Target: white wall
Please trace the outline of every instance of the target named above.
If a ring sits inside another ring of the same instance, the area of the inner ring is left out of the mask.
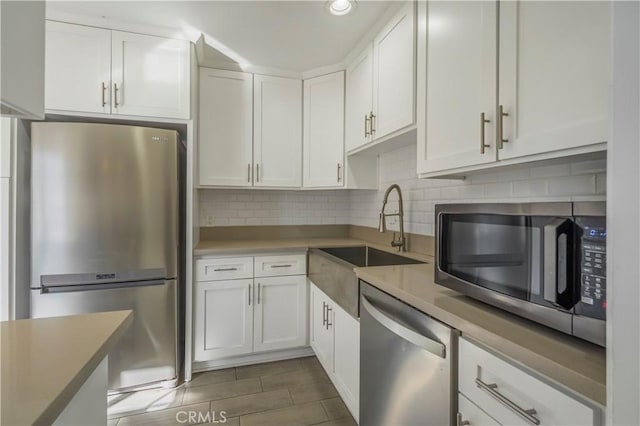
[[[607,274],[608,278],[607,341],[607,425],[640,425],[640,329],[640,314],[638,308],[640,304],[640,214],[640,50],[640,3],[616,1],[613,5],[613,100],[612,141],[609,148],[609,165],[610,175],[608,199],[608,255]]]
[[[200,226],[276,225],[333,224],[348,224],[349,218],[349,196],[348,191],[292,191],[267,190],[227,190],[209,189],[200,191]]]
[[[382,155],[380,159],[380,190],[376,192],[368,191],[352,191],[350,198],[350,224],[373,227],[378,226],[378,218],[385,189],[392,183],[399,184],[403,192],[405,215],[405,231],[413,233],[433,236],[434,228],[434,205],[440,203],[473,202],[513,202],[536,201],[593,200],[604,200],[606,184],[606,159],[575,162],[567,162],[549,166],[521,166],[504,170],[473,175],[464,180],[417,179],[416,174],[415,146],[408,146]],[[396,197],[392,193],[386,211],[388,213],[397,210]]]

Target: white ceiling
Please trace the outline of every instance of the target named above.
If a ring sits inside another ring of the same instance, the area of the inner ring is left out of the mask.
[[[333,16],[326,11],[326,0],[302,1],[79,1],[48,1],[47,3],[47,15],[56,12],[64,14],[83,15],[107,20],[177,29],[196,38],[203,32],[208,40],[215,40],[232,59],[257,66],[300,72],[340,62],[385,12],[392,2],[359,0],[353,12],[345,16]]]

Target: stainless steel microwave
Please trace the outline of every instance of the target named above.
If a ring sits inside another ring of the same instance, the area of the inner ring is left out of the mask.
[[[436,258],[435,279],[437,283],[484,302],[574,336],[604,346],[606,338],[606,212],[605,202],[559,202],[552,203],[490,204],[452,204],[436,206]]]

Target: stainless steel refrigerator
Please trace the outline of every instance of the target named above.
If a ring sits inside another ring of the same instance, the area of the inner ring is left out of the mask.
[[[178,348],[179,185],[178,164],[179,137],[176,131],[119,125],[83,123],[32,123],[32,143],[31,316],[35,318],[127,309],[134,311],[133,323],[109,355],[109,391],[120,391],[155,385],[173,386],[177,383],[179,363]]]

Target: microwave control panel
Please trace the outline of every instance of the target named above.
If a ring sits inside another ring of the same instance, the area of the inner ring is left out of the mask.
[[[576,314],[583,315],[599,319],[606,319],[606,221],[606,217],[577,217],[576,222],[579,228],[578,251],[580,257],[578,266],[580,279],[580,301],[576,306]]]

